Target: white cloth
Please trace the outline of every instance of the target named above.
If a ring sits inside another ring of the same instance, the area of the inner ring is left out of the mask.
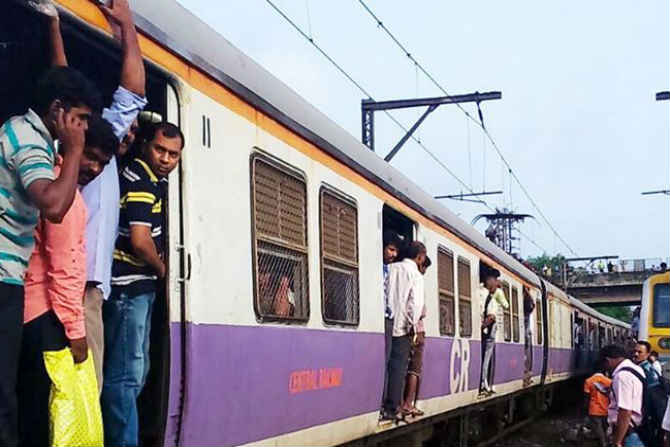
[[[111,274],[114,248],[118,231],[120,191],[116,158],[112,157],[111,161],[106,165],[101,174],[83,188],[81,192],[87,207],[88,215],[86,230],[87,281],[97,283],[103,294],[104,299],[108,298],[111,292]],[[111,124],[117,138],[121,141],[141,110],[146,106],[147,100],[119,86],[113,97],[113,101],[110,107],[103,110],[102,117]]]
[[[614,370],[612,376],[612,383],[610,400],[610,404],[608,410],[608,421],[610,425],[616,425],[619,409],[628,410],[632,411],[632,420],[633,424],[637,425],[641,424],[642,416],[643,383],[629,371],[621,371],[623,367],[631,368],[637,372],[642,378],[646,377],[643,369],[633,363],[631,360],[625,359]]]
[[[419,271],[415,262],[410,259],[406,259],[400,262],[389,265],[389,272],[386,279],[385,288],[387,295],[387,299],[392,311],[394,318],[393,336],[398,337],[408,335],[414,329],[416,333],[416,327],[421,317],[421,313],[425,302],[424,293],[424,281],[423,276]]]
[[[661,363],[657,360],[652,363],[652,366],[655,371],[656,370],[660,377],[661,375],[662,377],[662,367]]]
[[[662,423],[662,429],[667,432],[670,432],[670,401],[669,399],[666,409]]]

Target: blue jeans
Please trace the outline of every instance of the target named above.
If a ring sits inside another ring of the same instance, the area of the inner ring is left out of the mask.
[[[111,298],[103,304],[104,334],[105,338],[104,379],[101,400],[104,426],[105,444],[119,447],[138,446],[139,440],[138,416],[136,401],[145,383],[149,369],[149,349],[152,309],[155,298],[155,292],[135,296],[131,296],[121,292],[118,297]]]
[[[641,440],[639,436],[636,432],[632,432],[626,436],[623,441],[623,446],[626,447],[644,447],[644,443]]]

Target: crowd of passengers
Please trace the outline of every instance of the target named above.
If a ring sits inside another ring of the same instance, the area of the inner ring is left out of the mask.
[[[618,447],[670,447],[670,402],[668,398],[670,383],[662,374],[662,368],[657,352],[652,350],[651,344],[644,340],[637,340],[632,352],[619,344],[606,345],[601,351],[596,366],[596,372],[584,382],[584,411],[587,416],[587,426],[601,447],[613,446]]]
[[[69,348],[74,363],[85,362],[90,352],[94,362],[101,401],[105,443],[114,446],[138,446],[138,417],[136,400],[145,383],[149,367],[149,342],[152,310],[159,281],[166,275],[162,228],[167,177],[178,164],[185,141],[179,127],[159,120],[138,124],[138,116],[148,104],[145,95],[145,71],[128,0],[114,0],[112,6],[99,6],[121,44],[123,56],[120,71],[120,83],[107,107],[102,109],[100,90],[77,70],[68,66],[57,10],[47,2],[37,3],[49,31],[51,66],[35,86],[29,110],[6,121],[0,130],[0,353],[0,446],[49,446],[49,397],[51,384],[42,353]]]
[[[416,406],[422,370],[425,330],[426,310],[424,294],[424,275],[432,263],[423,244],[417,241],[406,242],[396,233],[389,231],[384,233],[383,248],[383,287],[385,327],[385,375],[381,414],[381,420],[399,421],[409,417],[421,416],[425,413]],[[499,271],[483,264],[480,270],[481,334],[483,358],[479,391],[481,396],[489,396],[495,394],[492,384],[494,371],[492,363],[497,329],[497,316],[500,309],[509,309],[509,303],[504,293]],[[536,305],[525,285],[523,289],[526,370],[530,370],[532,339],[530,317]],[[526,385],[531,382],[525,379]]]

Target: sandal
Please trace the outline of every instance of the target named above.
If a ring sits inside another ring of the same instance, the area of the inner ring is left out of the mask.
[[[420,417],[425,415],[425,412],[415,407],[411,410],[411,415],[414,417]]]

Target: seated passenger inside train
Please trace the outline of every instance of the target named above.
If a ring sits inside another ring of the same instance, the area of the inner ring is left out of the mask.
[[[295,295],[293,291],[292,284],[293,273],[291,264],[281,258],[270,255],[263,254],[259,256],[259,275],[258,279],[260,311],[262,315],[285,317],[293,316],[295,312]]]

